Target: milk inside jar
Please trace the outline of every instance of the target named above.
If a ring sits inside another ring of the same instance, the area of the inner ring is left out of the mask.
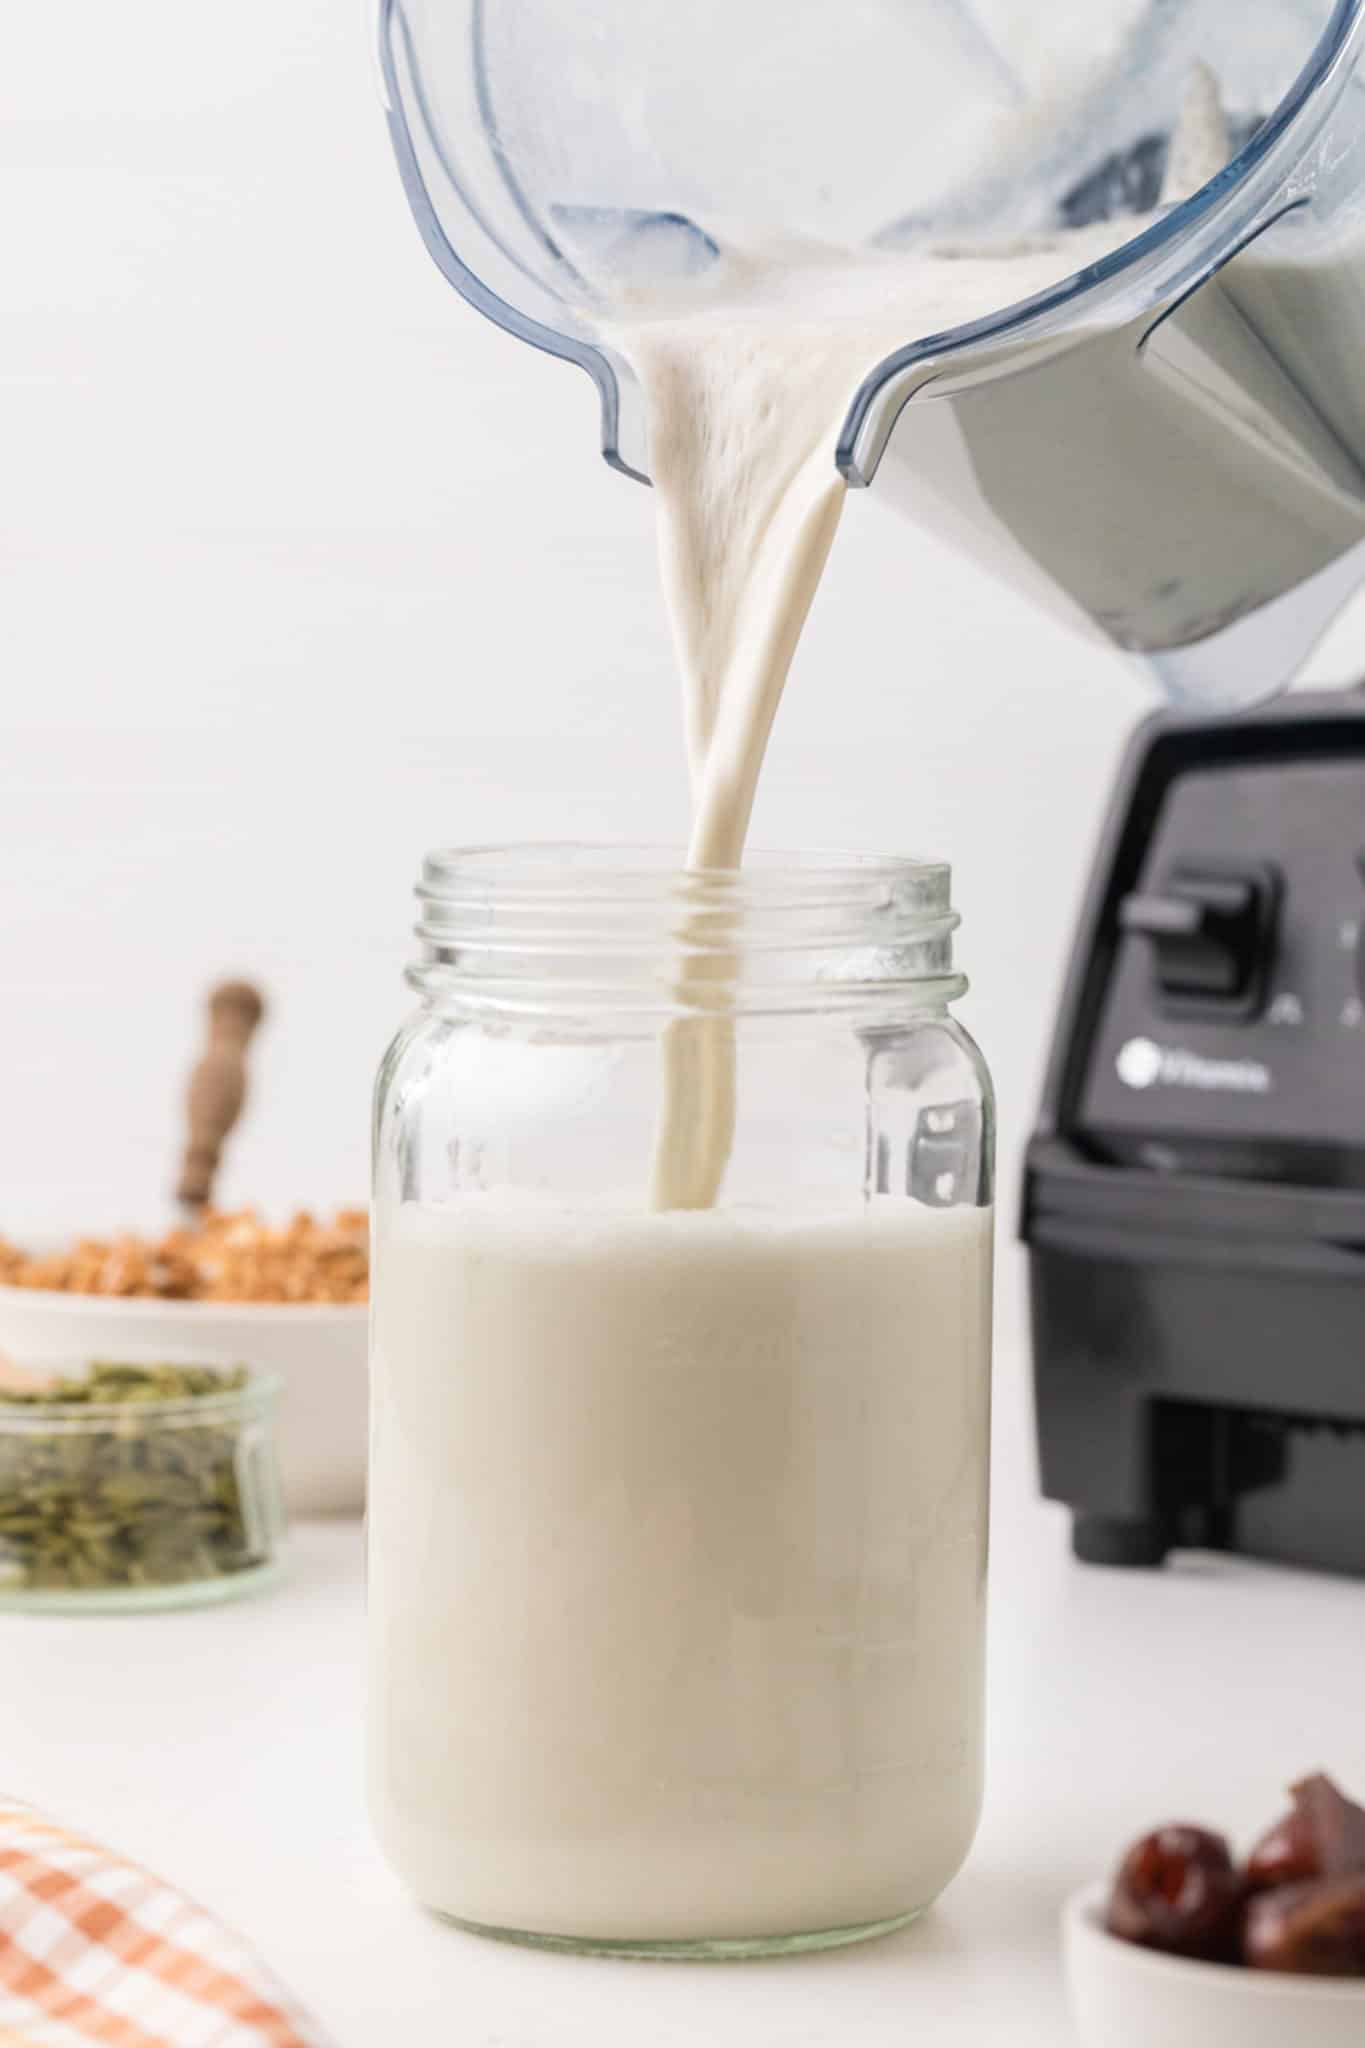
[[[928,1903],[967,1852],[980,1806],[990,1216],[978,1207],[932,1211],[905,1200],[752,1215],[532,1203],[491,1193],[452,1205],[406,1205],[380,1249],[387,1268],[377,1327],[375,1632],[384,1687],[377,1758],[385,1846],[423,1899],[473,1923],[607,1942],[742,1942],[894,1921]]]

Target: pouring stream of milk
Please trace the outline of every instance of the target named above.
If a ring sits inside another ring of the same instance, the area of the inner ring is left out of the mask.
[[[662,297],[612,324],[611,336],[638,376],[647,407],[663,585],[682,673],[693,804],[688,870],[728,870],[740,865],[764,754],[791,661],[833,542],[847,488],[834,462],[838,432],[857,384],[877,362],[912,338],[943,332],[1039,293],[1133,236],[1144,223],[1129,218],[1009,247],[858,255],[780,242],[728,247],[708,280],[705,304]],[[665,1032],[663,1099],[653,1167],[654,1208],[708,1208],[717,1197],[732,1143],[735,1113],[734,1044],[727,997],[728,964],[723,952],[682,964],[675,993],[698,1015],[678,1019]],[[1215,82],[1202,69],[1194,78],[1171,152],[1165,203],[1204,183],[1227,160],[1228,140]]]

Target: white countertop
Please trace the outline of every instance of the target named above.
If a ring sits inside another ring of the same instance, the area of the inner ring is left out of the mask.
[[[345,2048],[696,2048],[845,2048],[1064,2048],[1069,2042],[1054,1930],[1061,1897],[1105,1868],[1126,1838],[1163,1819],[1191,1816],[1245,1835],[1272,1815],[1285,1780],[1319,1765],[1365,1787],[1365,1593],[1358,1584],[1200,1557],[1157,1574],[1128,1576],[1083,1569],[1069,1561],[1064,1516],[1033,1500],[1022,1345],[1006,1341],[998,1353],[989,1784],[985,1820],[967,1871],[919,1926],[878,1943],[821,1956],[727,1966],[613,1962],[539,1954],[466,1936],[421,1913],[387,1873],[369,1839],[360,1791],[362,1558],[359,1526],[315,1524],[294,1532],[290,1583],[277,1593],[224,1608],[109,1620],[0,1617],[0,1790],[30,1800],[158,1869],[243,1931]]]

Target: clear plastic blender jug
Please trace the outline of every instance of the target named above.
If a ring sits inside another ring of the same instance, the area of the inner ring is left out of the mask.
[[[635,477],[649,473],[645,421],[630,369],[598,336],[616,293],[656,281],[699,286],[734,226],[853,250],[953,243],[975,247],[1131,216],[1132,236],[1047,293],[869,363],[838,440],[841,471],[1105,639],[1146,659],[1172,697],[1233,706],[1282,687],[1365,574],[1365,97],[1360,70],[1365,0],[1053,0],[781,0],[380,0],[380,54],[390,129],[411,204],[432,256],[463,295],[514,334],[586,368],[600,391],[606,459]],[[1193,196],[1163,208],[1159,199],[1181,104],[1198,65],[1215,76],[1229,118],[1230,162]]]

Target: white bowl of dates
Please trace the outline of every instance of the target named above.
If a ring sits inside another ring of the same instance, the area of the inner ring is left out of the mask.
[[[1161,1827],[1132,1846],[1109,1884],[1092,1886],[1071,1899],[1064,1912],[1064,1950],[1073,2013],[1083,2048],[1295,2048],[1361,2048],[1365,2041],[1365,1812],[1321,1774],[1293,1786],[1291,1808],[1238,1863],[1224,1836],[1185,1823]]]
[[[301,1213],[288,1224],[272,1227],[250,1210],[230,1214],[208,1211],[200,1220],[156,1238],[131,1234],[85,1239],[55,1251],[27,1252],[0,1240],[0,1356],[42,1368],[78,1358],[157,1359],[204,1355],[243,1363],[279,1380],[280,1402],[276,1431],[286,1506],[293,1517],[358,1513],[364,1506],[367,1445],[368,1221],[365,1211],[343,1211],[323,1220]]]
[[[273,1433],[278,1384],[271,1377],[203,1362],[119,1363],[100,1361],[64,1374],[22,1374],[10,1367],[0,1384],[0,1609],[55,1612],[119,1611],[221,1601],[259,1590],[277,1578],[284,1521]]]

